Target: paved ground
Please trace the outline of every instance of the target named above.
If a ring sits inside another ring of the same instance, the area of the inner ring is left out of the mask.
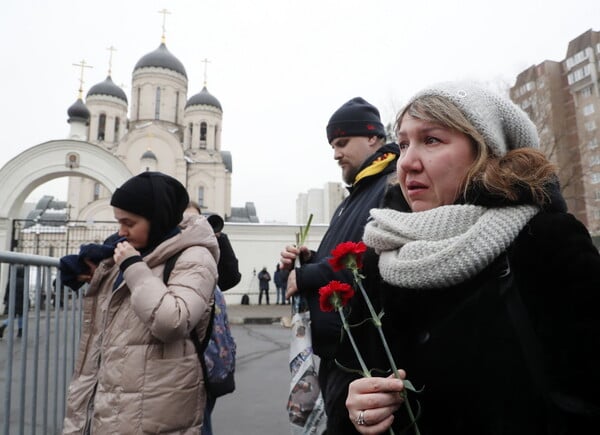
[[[213,414],[213,434],[221,435],[289,435],[291,431],[286,406],[288,400],[290,387],[289,356],[290,329],[284,328],[278,324],[269,325],[263,324],[241,324],[232,326],[232,332],[237,344],[236,367],[236,391],[218,399]]]

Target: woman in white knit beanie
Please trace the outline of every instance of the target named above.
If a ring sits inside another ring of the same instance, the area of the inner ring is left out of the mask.
[[[509,100],[471,83],[442,83],[419,92],[398,115],[396,127],[401,154],[397,164],[398,194],[387,197],[405,199],[411,212],[399,211],[398,203],[371,210],[372,220],[365,229],[364,240],[374,253],[365,259],[366,285],[375,305],[384,312],[383,326],[397,364],[420,393],[407,392],[414,410],[419,402],[418,426],[422,435],[523,435],[600,433],[600,351],[600,257],[585,226],[567,212],[559,188],[555,168],[539,150],[537,130],[526,114]],[[352,425],[345,433],[375,434],[385,432],[392,424],[397,433],[409,424],[400,394],[405,384],[392,377],[361,378],[351,383],[345,405]],[[357,336],[371,367],[388,368],[376,340],[363,326]],[[351,310],[355,323],[364,318],[363,302],[355,298]]]

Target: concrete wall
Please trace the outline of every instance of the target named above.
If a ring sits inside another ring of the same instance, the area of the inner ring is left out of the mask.
[[[236,286],[225,293],[227,304],[239,304],[241,300],[241,295],[247,293],[250,297],[250,304],[258,303],[258,282],[256,275],[265,265],[272,278],[281,252],[286,245],[295,244],[295,234],[301,230],[299,226],[293,225],[259,224],[238,224],[226,223],[223,231],[228,235],[239,262],[239,268],[242,275],[241,282]],[[328,227],[327,225],[311,225],[306,246],[312,249],[316,250]],[[274,282],[270,281],[270,296],[274,302],[276,296]]]

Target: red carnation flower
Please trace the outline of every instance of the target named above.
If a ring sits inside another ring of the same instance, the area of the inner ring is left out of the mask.
[[[362,255],[367,249],[366,245],[362,242],[354,243],[356,242],[344,242],[337,245],[331,252],[332,257],[328,260],[331,266],[334,271],[339,271],[345,268],[362,268]]]
[[[320,309],[325,312],[330,312],[345,306],[354,295],[354,289],[349,284],[334,280],[319,289],[319,296]]]

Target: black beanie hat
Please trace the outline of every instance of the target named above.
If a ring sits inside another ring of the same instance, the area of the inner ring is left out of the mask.
[[[360,136],[372,136],[385,137],[386,135],[384,127],[381,121],[378,109],[360,97],[355,97],[344,104],[332,115],[326,128],[328,140],[330,144],[334,139],[339,137]]]
[[[148,248],[155,248],[180,223],[183,217],[183,213],[189,202],[189,196],[184,186],[175,178],[159,172],[144,172],[131,178],[115,191],[111,199],[110,205],[144,217],[150,222],[150,232],[148,240]]]

